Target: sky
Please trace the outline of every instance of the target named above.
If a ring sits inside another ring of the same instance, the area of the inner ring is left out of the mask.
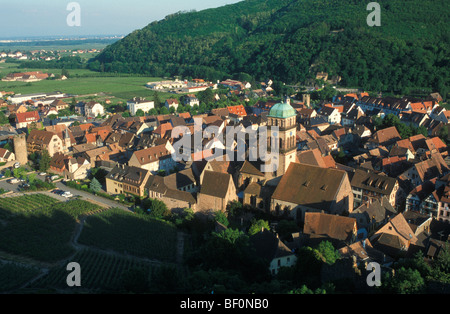
[[[142,28],[154,21],[163,19],[167,15],[181,11],[199,10],[218,7],[229,4],[240,2],[242,0],[79,0],[75,1],[69,0],[15,0],[2,3],[2,12],[0,32],[0,39],[6,39],[16,37],[66,36],[103,35],[126,35],[137,29]],[[68,5],[73,2],[79,4],[79,10],[68,10]],[[77,22],[77,16],[79,16],[79,26],[69,26],[68,19],[72,22]]]

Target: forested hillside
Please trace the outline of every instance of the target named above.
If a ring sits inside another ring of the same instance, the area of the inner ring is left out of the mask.
[[[368,15],[367,4],[371,1],[350,0],[247,0],[232,5],[196,12],[181,12],[171,15],[160,21],[156,21],[113,44],[89,64],[90,68],[99,71],[148,74],[154,76],[171,76],[175,75],[207,78],[211,80],[242,76],[260,80],[270,78],[288,83],[303,83],[320,71],[325,71],[332,75],[339,75],[343,78],[339,85],[377,91],[393,91],[407,94],[416,89],[439,91],[443,95],[447,94],[450,80],[449,51],[450,37],[448,23],[450,4],[449,0],[380,0],[381,10],[381,27],[368,27],[366,20]]]

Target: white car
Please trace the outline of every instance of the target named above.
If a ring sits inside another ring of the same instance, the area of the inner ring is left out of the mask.
[[[46,173],[45,172],[41,172],[40,171],[39,176],[46,176]]]
[[[71,192],[67,191],[63,193],[62,196],[66,198],[69,198],[73,196],[73,194]]]
[[[17,163],[14,163],[14,168],[19,168],[20,167],[20,163],[19,162],[15,162]]]

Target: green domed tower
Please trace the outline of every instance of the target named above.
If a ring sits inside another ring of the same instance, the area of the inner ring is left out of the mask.
[[[273,145],[271,137],[272,133],[271,127],[276,125],[279,129],[278,134],[273,133],[274,137],[278,135],[279,141],[279,159],[278,168],[274,175],[279,176],[283,175],[291,162],[297,161],[296,154],[297,149],[296,144],[296,122],[297,112],[290,104],[289,98],[287,98],[285,102],[275,104],[270,110],[267,123],[268,129],[268,147],[270,150]]]

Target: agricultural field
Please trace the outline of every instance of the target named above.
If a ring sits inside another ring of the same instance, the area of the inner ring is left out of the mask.
[[[113,209],[96,215],[91,216],[86,219],[84,227],[78,242],[83,244],[100,248],[106,250],[113,250],[120,253],[129,254],[150,259],[154,259],[169,262],[174,262],[176,258],[176,251],[177,229],[171,224],[163,221],[157,220],[145,215],[139,215],[119,209]]]
[[[145,87],[147,82],[163,80],[160,78],[137,75],[122,75],[111,73],[100,73],[91,71],[87,69],[69,69],[70,78],[66,80],[45,80],[37,82],[28,83],[24,82],[6,82],[0,81],[0,91],[12,91],[18,94],[23,94],[60,91],[61,92],[82,97],[88,95],[103,94],[108,97],[114,98],[118,101],[125,102],[134,97],[145,97],[151,100],[155,92]],[[0,78],[11,72],[41,71],[46,73],[61,74],[61,69],[19,69],[17,64],[9,64],[5,63],[0,65]],[[162,101],[173,96],[173,94],[160,92],[159,95]]]
[[[29,195],[25,195],[18,197],[0,198],[0,219],[8,219],[16,215],[29,213],[39,208],[46,207],[50,206],[58,202],[56,199],[44,194],[33,194]]]
[[[81,287],[71,287],[69,292],[80,292],[84,291],[95,292],[120,292],[122,289],[122,277],[123,273],[130,269],[139,268],[146,270],[150,279],[154,267],[150,263],[139,261],[133,258],[121,257],[110,254],[87,249],[79,252],[70,260],[79,264],[81,268]],[[68,274],[65,265],[52,268],[48,274],[35,282],[26,289],[46,289],[50,290],[57,289],[67,289],[66,279]]]
[[[86,201],[78,200],[73,200],[66,202],[58,202],[48,196],[41,194],[35,194],[1,199],[0,210],[0,250],[12,254],[31,258],[37,261],[52,263],[67,257],[75,251],[70,242],[71,238],[76,226],[76,220],[81,215],[99,209],[98,206]]]
[[[39,269],[34,267],[30,267],[8,262],[0,262],[0,293],[7,292],[17,288],[24,284],[35,277],[39,274]]]

